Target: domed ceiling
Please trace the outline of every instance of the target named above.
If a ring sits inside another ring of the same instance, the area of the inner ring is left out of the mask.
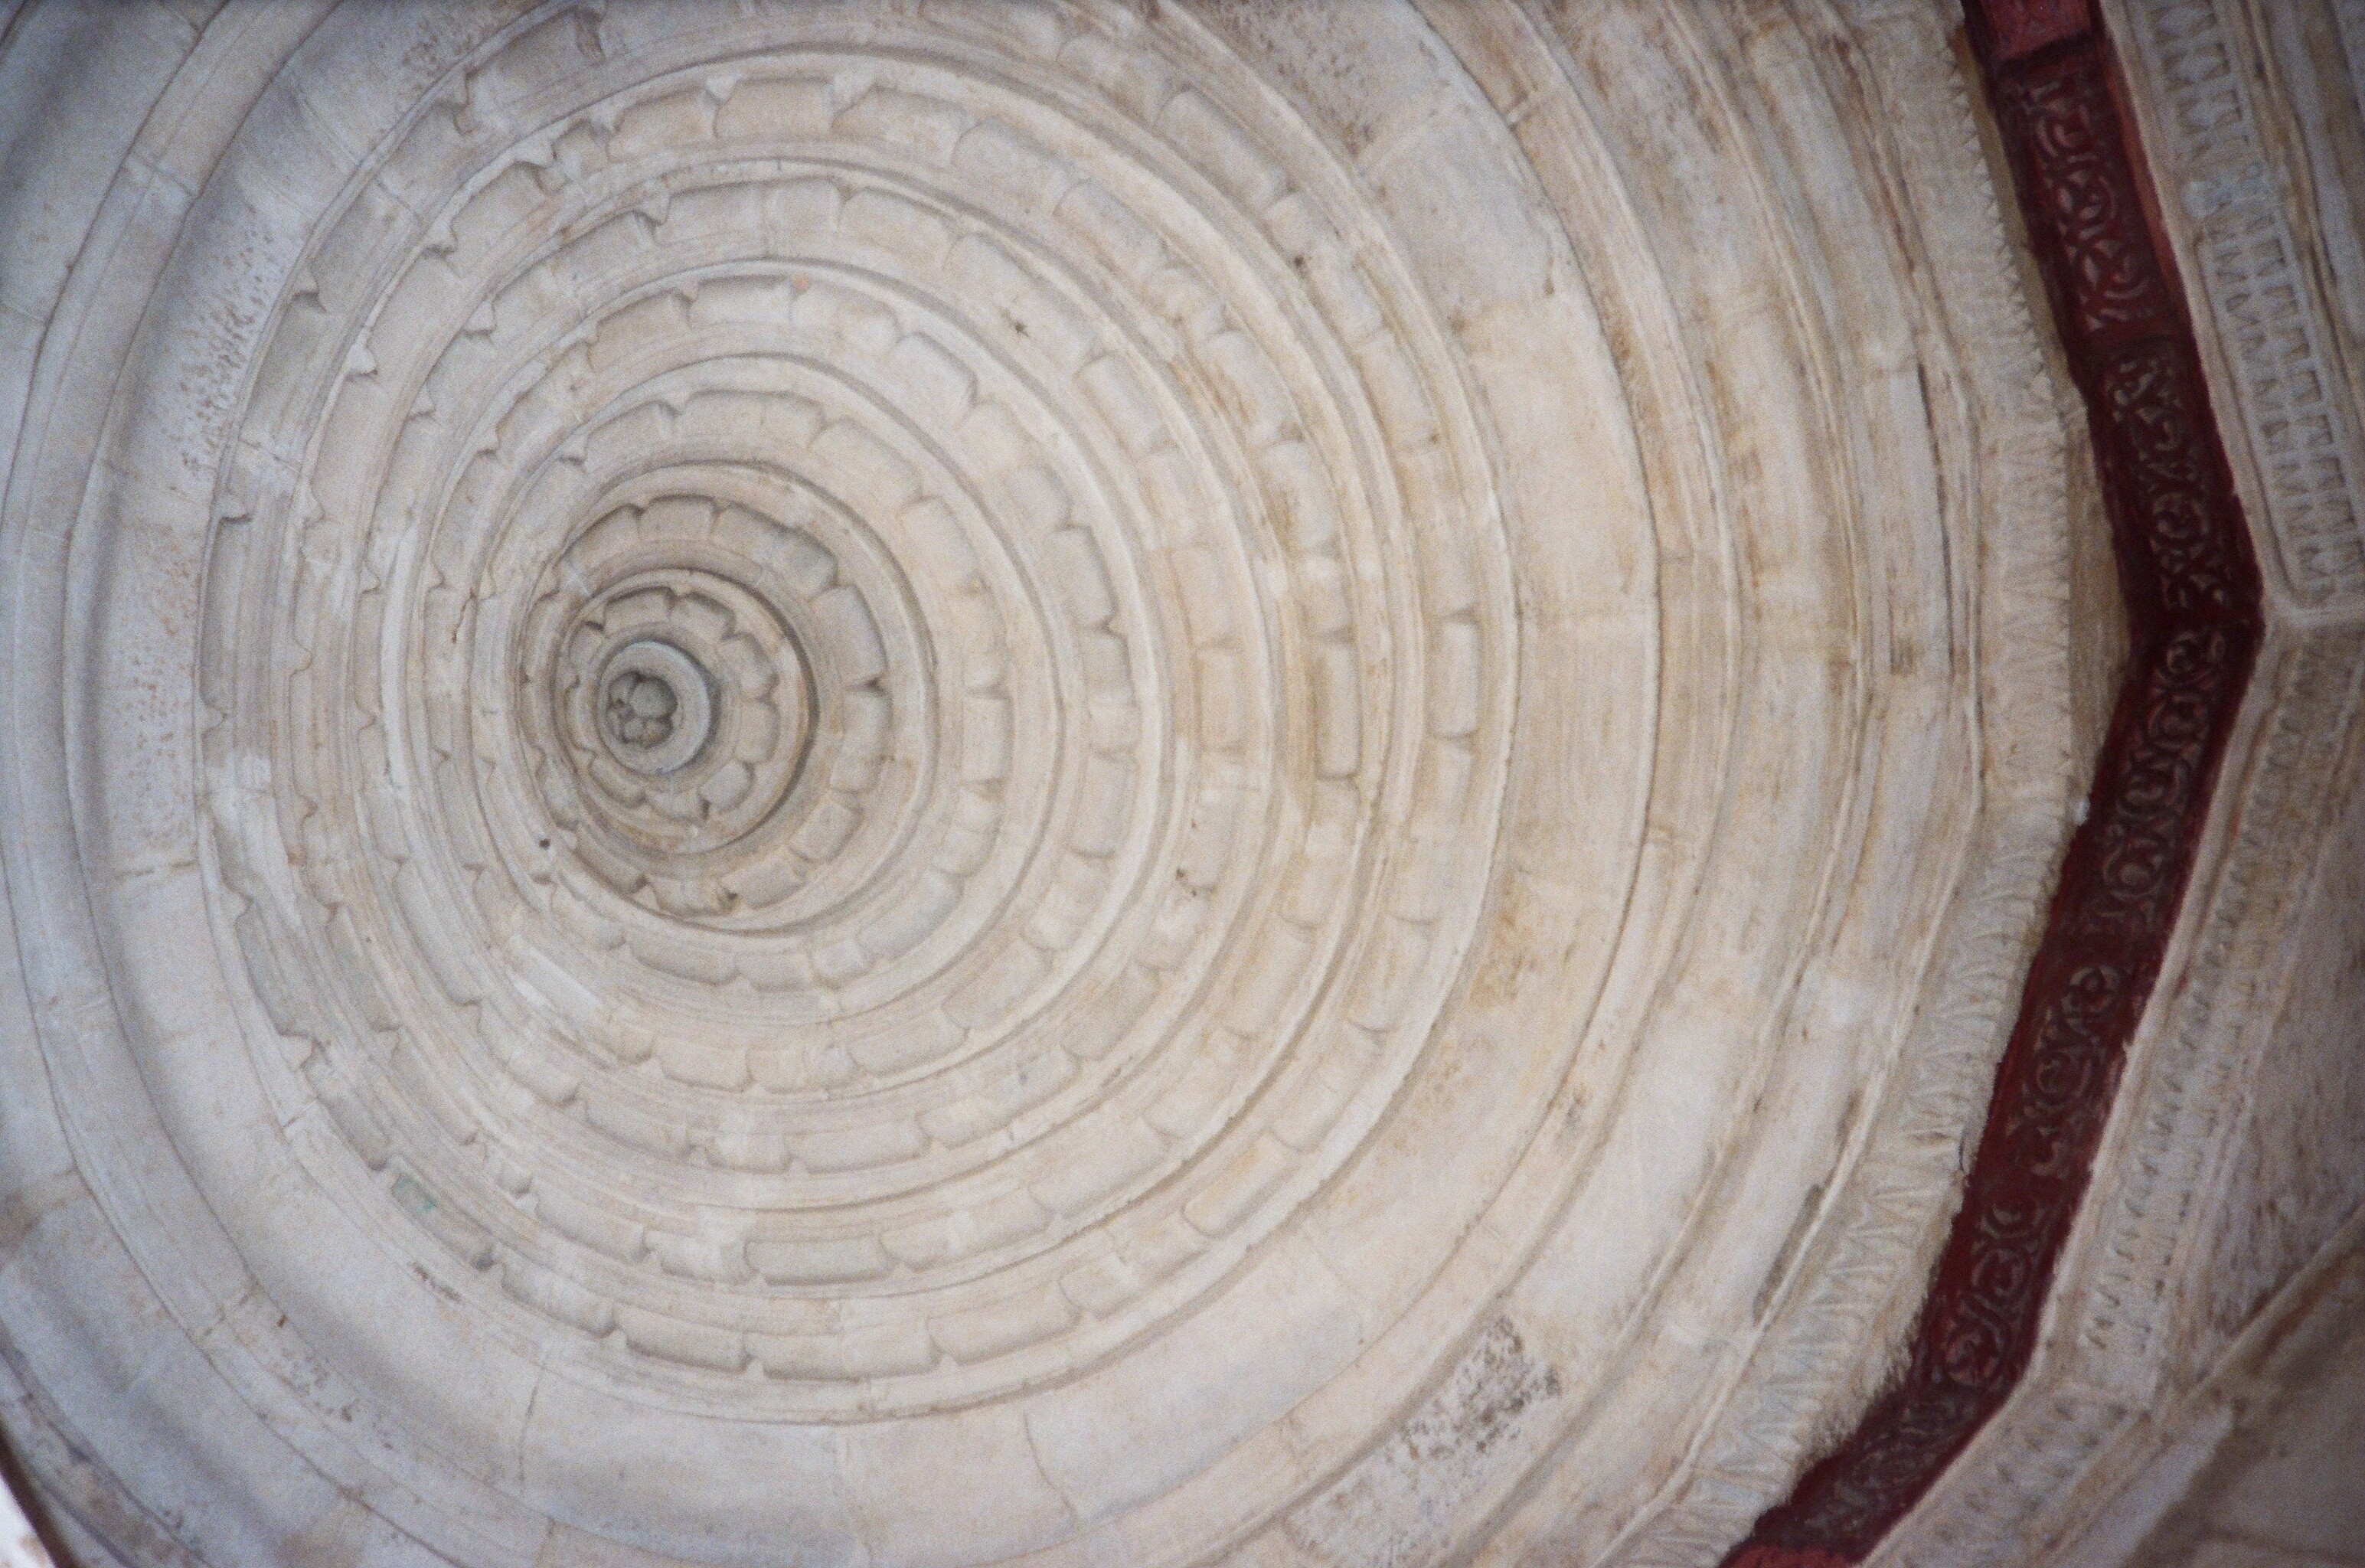
[[[96,1563],[1331,1566],[1715,1560],[1855,1420],[1902,1354],[1961,1189],[2126,644],[2085,433],[1956,24],[1920,5],[1729,6],[612,4],[33,6],[7,34],[7,330],[24,388],[6,497],[5,868],[22,988],[5,994],[7,1427],[64,1537]]]

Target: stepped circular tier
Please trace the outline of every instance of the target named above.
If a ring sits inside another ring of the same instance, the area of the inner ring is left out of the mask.
[[[2043,351],[1959,57],[1920,7],[1370,6],[611,4],[32,7],[10,46],[61,84],[11,155],[10,234],[7,353],[30,357],[0,528],[0,846],[20,973],[6,1002],[6,1427],[72,1529],[133,1565],[1306,1567],[1713,1560],[1879,1384],[1922,1301],[2108,701],[2084,694],[2092,500],[2070,478],[2081,417]]]

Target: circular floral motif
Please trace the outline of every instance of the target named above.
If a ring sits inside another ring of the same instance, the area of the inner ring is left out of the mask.
[[[1652,26],[1511,7],[1154,6],[1089,0],[531,0],[510,6],[174,7],[129,29],[50,9],[8,35],[105,88],[50,93],[24,140],[26,385],[0,555],[14,648],[0,842],[24,985],[6,1043],[34,1076],[0,1148],[25,1207],[6,1310],[34,1477],[130,1555],[515,1563],[1127,1563],[1535,1554],[1589,1529],[1630,1557],[1738,1535],[1795,1455],[1799,1411],[1860,1385],[1956,1193],[1959,1122],[1982,1111],[2068,790],[2057,413],[2023,328],[1941,33],[1884,31],[1868,96],[1747,69],[1786,42],[1669,4]],[[2141,821],[2104,857],[2122,926],[2148,886]],[[1889,137],[1862,108],[1933,103],[1940,135]],[[1851,212],[1906,213],[1850,249]]]
[[[234,591],[319,655],[312,679],[226,690],[228,724],[286,759],[269,831],[307,843],[314,869],[256,902],[252,949],[317,980],[288,1024],[319,1041],[346,1131],[423,1246],[457,1257],[515,1312],[580,1335],[579,1372],[667,1402],[760,1401],[818,1418],[960,1405],[1090,1362],[1196,1300],[1354,1150],[1425,1038],[1475,915],[1500,759],[1480,734],[1508,650],[1473,591],[1502,542],[1439,475],[1459,393],[1452,370],[1390,320],[1339,212],[1138,44],[1087,28],[1108,68],[1165,81],[1157,140],[1126,94],[1068,101],[895,50],[780,50],[590,89],[498,125],[429,115],[381,152],[425,222],[407,252],[326,215],[306,268],[325,288],[264,347],[272,375],[318,377],[319,402],[252,409],[248,441],[301,454],[286,551],[252,553]],[[233,841],[264,819],[217,812]]]
[[[703,668],[668,643],[648,637],[628,644],[607,661],[598,685],[605,695],[600,727],[615,759],[635,772],[657,776],[676,770],[698,753],[712,732],[709,677]]]

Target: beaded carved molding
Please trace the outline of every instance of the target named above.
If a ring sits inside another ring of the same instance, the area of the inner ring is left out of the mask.
[[[0,523],[0,857],[23,989],[2,989],[0,1421],[69,1549],[136,1564],[1190,1564],[1272,1568],[1682,1558],[1730,1544],[1905,1344],[2082,784],[2072,711],[2067,400],[2045,366],[1945,28],[1921,8],[1341,5],[667,4],[163,6],[105,29],[39,0],[1,38],[25,224],[0,288],[21,391]],[[2153,483],[2169,523],[2187,476],[2163,444]]]

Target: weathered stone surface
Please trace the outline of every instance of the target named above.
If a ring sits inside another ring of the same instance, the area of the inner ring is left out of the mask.
[[[125,5],[31,4],[0,33],[0,1428],[69,1549],[131,1564],[1296,1564],[1712,1561],[1877,1387],[1922,1300],[2124,651],[2077,409],[2054,364],[1945,17],[1917,5],[1716,6],[896,4]],[[2325,499],[2292,491],[2289,600],[2321,619],[2354,598]],[[2337,675],[2296,643],[2273,679],[2334,705]],[[2303,1226],[2244,1261],[2269,1294],[2314,1240]]]

